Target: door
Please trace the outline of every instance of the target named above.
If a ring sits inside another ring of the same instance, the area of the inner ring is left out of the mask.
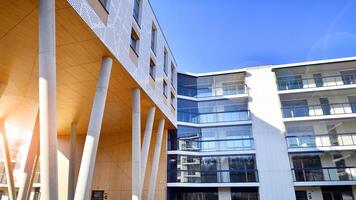
[[[305,191],[295,191],[296,196],[296,200],[308,200],[307,196],[307,192]]]
[[[346,165],[345,160],[341,154],[336,154],[335,153],[334,158],[335,165],[337,169],[336,168],[337,174],[338,176],[340,181],[345,181],[349,180],[348,173],[347,175],[346,169]]]
[[[352,113],[356,113],[356,96],[349,96],[348,99],[352,112]]]
[[[323,79],[321,74],[319,73],[315,74],[313,74],[313,76],[315,83],[316,87],[323,87]]]
[[[330,143],[333,146],[337,146],[339,145],[337,133],[336,128],[334,125],[327,125],[328,135],[329,135]]]
[[[341,72],[341,74],[343,82],[344,85],[353,84],[355,84],[356,82],[356,70],[352,70],[348,71],[345,71]]]
[[[324,115],[329,115],[331,114],[330,110],[331,110],[329,102],[327,98],[321,98],[319,99],[320,101],[321,106],[323,114]]]

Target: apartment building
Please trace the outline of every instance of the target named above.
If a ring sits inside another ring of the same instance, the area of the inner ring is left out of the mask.
[[[356,170],[355,166],[356,112],[356,58],[351,58],[338,59],[280,65],[245,68],[238,70],[199,74],[185,73],[178,73],[178,128],[169,132],[168,139],[167,177],[168,199],[173,200],[199,199],[204,200],[288,200],[349,200],[356,199]]]
[[[43,199],[47,200],[66,199],[84,200],[89,199],[166,199],[166,143],[167,129],[176,129],[176,62],[148,0],[18,0],[0,2],[0,139],[1,143],[0,174],[0,199]]]

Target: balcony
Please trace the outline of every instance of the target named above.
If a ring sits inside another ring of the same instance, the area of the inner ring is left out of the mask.
[[[356,74],[351,74],[347,75],[326,76],[322,76],[311,78],[302,78],[286,80],[278,80],[277,83],[278,89],[279,91],[290,90],[300,89],[317,88],[327,87],[338,86],[342,86],[356,84]]]
[[[234,84],[226,86],[220,87],[213,87],[209,86],[205,87],[189,86],[179,86],[178,89],[178,94],[184,96],[192,97],[197,98],[218,97],[221,96],[238,95],[247,94],[247,88],[246,84],[242,83],[234,83]]]
[[[168,170],[168,182],[171,183],[254,183],[258,182],[258,173],[256,169],[238,169],[234,170],[179,170]]]
[[[179,145],[179,149],[177,150],[187,151],[204,152],[225,151],[235,151],[250,150],[254,149],[254,142],[253,138],[237,138],[235,139],[230,139],[208,140],[186,139],[179,139],[178,141]]]
[[[356,138],[356,133],[339,133],[337,134],[332,134],[312,135],[290,136],[286,136],[286,137],[288,148],[313,148],[332,147],[353,146],[356,148],[356,142],[355,144]]]
[[[250,120],[250,114],[249,110],[228,111],[219,112],[201,113],[188,112],[180,110],[178,110],[178,121],[199,124],[218,123],[225,122],[246,121]]]
[[[324,167],[322,168],[296,168],[292,169],[292,171],[294,182],[313,182],[334,181],[356,181],[356,167]]]
[[[349,114],[356,113],[356,102],[351,102],[349,103],[342,103],[326,104],[312,105],[290,106],[286,106],[282,107],[283,118],[287,118],[305,117],[314,116],[321,116],[334,115]]]

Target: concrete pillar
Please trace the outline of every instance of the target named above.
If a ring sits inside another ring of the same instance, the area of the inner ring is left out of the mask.
[[[36,167],[38,162],[40,150],[39,121],[39,117],[37,114],[37,116],[31,139],[31,142],[29,146],[25,164],[24,169],[22,175],[22,179],[20,183],[19,194],[18,192],[17,200],[29,200],[31,195],[31,191],[34,179],[36,172]]]
[[[140,182],[141,174],[140,176],[141,166],[141,134],[140,103],[140,89],[136,88],[132,90],[132,200],[141,200],[140,191]]]
[[[40,156],[41,190],[41,199],[47,199],[54,200],[58,199],[57,158],[57,139],[56,116],[56,54],[55,47],[56,49],[55,30],[55,0],[40,0],[39,3],[39,97],[40,119]]]
[[[146,121],[146,125],[144,134],[144,138],[142,147],[141,158],[141,167],[140,190],[140,194],[142,197],[144,183],[147,163],[149,151],[150,143],[152,134],[152,130],[154,121],[155,112],[156,108],[155,107],[151,107],[153,108],[150,108]]]
[[[148,192],[148,200],[154,200],[155,192],[157,183],[157,179],[159,166],[160,155],[161,151],[162,141],[164,129],[165,119],[161,119],[159,122],[158,130],[157,135],[155,147],[154,155],[152,163],[152,166],[150,180]]]
[[[3,122],[0,122],[1,142],[1,149],[3,153],[4,161],[4,163],[6,178],[8,188],[9,198],[11,200],[15,200],[16,198],[15,184],[14,181],[12,165],[11,160],[11,153],[8,142],[7,138],[7,134]]]
[[[231,200],[231,192],[230,188],[218,188],[218,199],[221,200]]]
[[[88,130],[85,142],[83,152],[76,190],[74,200],[86,200],[90,198],[90,194],[95,164],[96,156],[99,140],[103,117],[106,99],[110,76],[112,65],[112,59],[109,57],[104,57],[102,63],[98,83],[92,109],[89,123]]]
[[[74,199],[75,187],[75,182],[76,178],[75,173],[76,153],[76,148],[77,128],[77,124],[73,122],[71,125],[70,144],[70,151],[69,166],[68,185],[67,200],[72,200]]]

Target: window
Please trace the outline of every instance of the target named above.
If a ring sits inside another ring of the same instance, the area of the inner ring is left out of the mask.
[[[171,98],[170,105],[171,103],[172,107],[176,107],[174,106],[175,102],[175,97],[174,93],[171,92]]]
[[[163,81],[163,94],[166,98],[167,96],[167,91],[168,89],[166,81]]]
[[[99,0],[100,4],[102,5],[106,12],[109,12],[109,6],[110,0]]]
[[[165,48],[164,51],[164,71],[167,76],[168,74],[168,68],[167,70],[168,66],[167,68],[168,62],[168,52]]]
[[[105,199],[105,195],[103,190],[93,190],[92,193],[92,198],[90,199],[95,200],[103,200]]]
[[[133,15],[134,18],[139,25],[139,21],[140,5],[140,0],[134,0]]]
[[[134,29],[132,29],[131,32],[131,36],[130,45],[132,49],[133,49],[137,56],[138,56],[139,43],[139,39],[138,35]]]
[[[175,67],[173,63],[171,63],[171,84],[174,88],[175,78]]]
[[[150,68],[149,73],[153,80],[155,80],[156,72],[156,66],[153,60],[151,58],[150,61]]]
[[[156,54],[156,47],[157,33],[157,29],[153,23],[151,33],[151,47],[152,51]]]

